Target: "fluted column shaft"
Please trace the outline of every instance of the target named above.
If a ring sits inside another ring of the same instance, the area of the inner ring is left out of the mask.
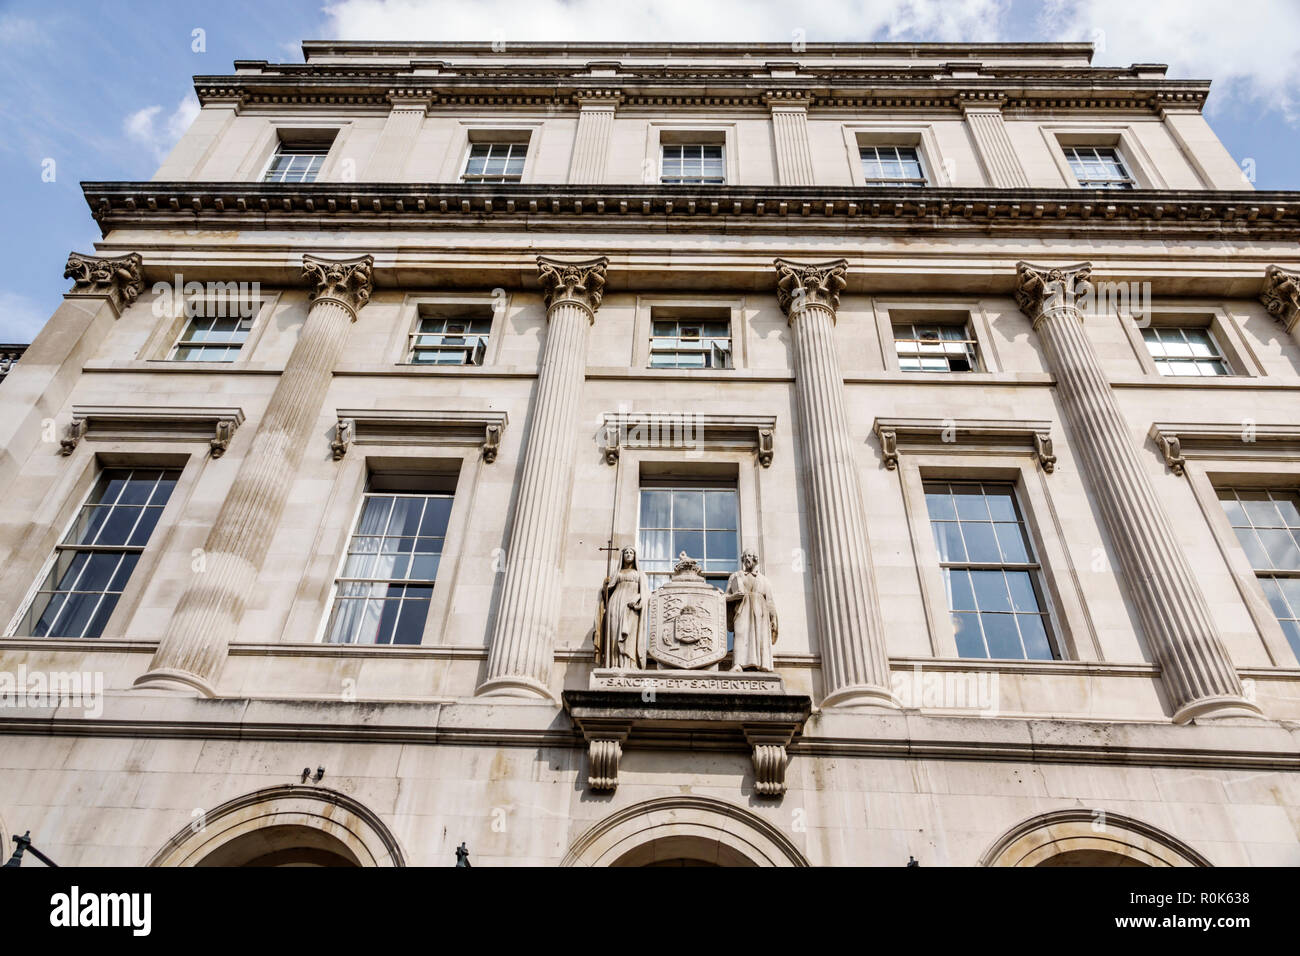
[[[1244,699],[1241,683],[1213,622],[1211,612],[1140,459],[1130,431],[1084,329],[1082,312],[1076,304],[1089,289],[1087,263],[1058,270],[1020,264],[1017,299],[1038,332],[1054,376],[1073,445],[1098,505],[1175,711],[1174,720],[1181,723],[1199,716],[1258,715],[1258,709]]]
[[[239,622],[267,554],[344,345],[349,325],[369,297],[372,257],[334,264],[307,257],[307,275],[317,283],[317,293],[296,343],[227,496],[205,542],[203,566],[181,596],[168,629],[146,674],[136,680],[137,686],[197,690],[211,697]]]
[[[560,570],[579,409],[584,385],[588,331],[600,302],[607,259],[602,258],[578,263],[564,263],[539,257],[540,278],[547,291],[548,329],[506,558],[506,565],[485,678],[477,694],[555,699],[549,687],[558,619],[561,584]]]
[[[804,265],[777,260],[779,299],[791,322],[800,441],[808,503],[814,611],[819,641],[825,695],[821,705],[898,705],[890,690],[890,670],[869,548],[861,484],[849,428],[843,381],[833,334],[839,291],[844,287],[845,262]]]

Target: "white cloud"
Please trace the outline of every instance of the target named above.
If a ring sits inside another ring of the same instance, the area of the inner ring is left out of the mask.
[[[0,291],[0,343],[9,344],[23,344],[30,343],[52,314],[53,309],[38,305],[36,301],[26,296],[12,292]]]
[[[1099,46],[1093,62],[1099,65],[1168,62],[1171,76],[1215,80],[1214,105],[1249,99],[1254,107],[1276,108],[1292,121],[1300,117],[1300,1],[1281,0],[1047,0],[1045,7],[1023,0],[1013,7],[1010,0],[832,0],[798,4],[784,0],[655,0],[646,4],[605,0],[479,0],[475,2],[429,2],[425,0],[337,0],[326,5],[326,35],[343,39],[458,41],[477,40],[530,41],[608,41],[787,42],[801,29],[806,41],[1095,41]]]
[[[715,42],[791,41],[799,29],[808,42],[860,39],[992,40],[1010,0],[840,0],[836,2],[798,4],[783,0],[655,0],[646,4],[603,0],[483,0],[459,3],[421,0],[342,0],[326,5],[327,35],[339,39],[420,40],[589,41],[593,40]]]
[[[174,111],[164,118],[162,106],[156,105],[148,106],[131,114],[124,120],[124,130],[128,137],[150,148],[156,160],[161,162],[200,112],[200,106],[195,95],[189,92],[178,104]]]
[[[1157,62],[1170,64],[1170,76],[1214,80],[1212,103],[1220,109],[1229,101],[1246,99],[1277,108],[1293,122],[1300,112],[1300,4],[1292,0],[1238,0],[1230,4],[1219,0],[1050,0],[1041,25],[1051,38],[1065,40],[1094,40],[1098,45],[1093,62],[1099,65],[1127,65],[1134,62]]]

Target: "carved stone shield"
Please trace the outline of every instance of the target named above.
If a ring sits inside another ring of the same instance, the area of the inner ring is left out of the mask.
[[[649,596],[648,655],[662,666],[683,669],[704,668],[719,661],[727,654],[727,634],[725,597],[701,576],[699,565],[683,553],[669,581]]]

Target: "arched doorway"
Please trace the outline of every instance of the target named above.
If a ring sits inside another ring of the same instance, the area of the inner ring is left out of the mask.
[[[1023,821],[998,839],[980,859],[983,866],[1049,867],[1143,867],[1210,866],[1209,861],[1179,839],[1141,821],[1117,813],[1079,808],[1040,814]]]
[[[149,866],[405,866],[404,856],[393,834],[373,812],[348,796],[325,788],[286,785],[257,791],[226,802],[174,835],[150,862]]]
[[[563,866],[809,866],[802,853],[779,829],[747,810],[716,799],[692,795],[679,795],[651,800],[620,810],[593,826],[573,844],[563,862]]]

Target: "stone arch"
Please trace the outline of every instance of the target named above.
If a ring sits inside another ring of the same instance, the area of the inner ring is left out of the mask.
[[[376,814],[350,796],[322,787],[282,785],[249,793],[233,799],[208,812],[199,831],[188,825],[174,835],[147,865],[152,866],[327,865],[336,866],[406,866],[403,852],[395,836]]]
[[[1021,822],[995,841],[979,860],[982,866],[1150,866],[1155,867],[1212,866],[1207,859],[1178,838],[1139,820],[1117,813],[1080,808],[1038,814]]]
[[[721,866],[806,867],[810,864],[796,846],[778,828],[745,809],[713,798],[686,794],[653,799],[619,810],[587,830],[570,848],[561,866],[622,866],[710,864]]]

